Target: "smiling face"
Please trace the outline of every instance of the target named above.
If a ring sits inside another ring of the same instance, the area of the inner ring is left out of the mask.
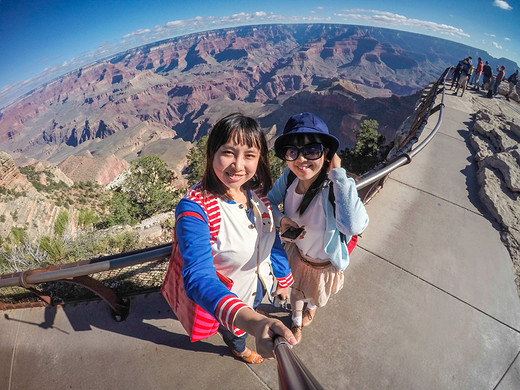
[[[286,161],[289,168],[297,177],[307,189],[311,185],[318,176],[322,169],[329,150],[325,149],[321,156],[315,160],[308,160],[302,155],[305,153],[300,153],[296,159],[292,161]],[[319,138],[307,136],[309,135],[304,136],[296,137],[292,143],[295,147],[301,148],[307,145],[312,145],[319,142]]]
[[[297,176],[300,181],[305,183],[307,188],[314,181],[320,172],[323,166],[324,162],[324,154],[319,159],[315,160],[308,160],[300,153],[297,159],[293,161],[287,161],[287,164],[290,170]]]
[[[213,159],[213,168],[214,172],[217,177],[225,187],[232,191],[240,190],[242,186],[254,176],[256,172],[260,156],[260,150],[256,147],[241,143],[238,143],[236,139],[232,138],[226,143],[220,146],[216,152]]]

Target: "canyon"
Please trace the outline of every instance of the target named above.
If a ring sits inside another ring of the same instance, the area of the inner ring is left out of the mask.
[[[0,207],[4,220],[1,225],[0,237],[8,237],[11,227],[25,228],[30,238],[52,233],[53,222],[60,209],[59,200],[40,193],[23,176],[16,167],[35,166],[54,172],[46,179],[70,186],[74,183],[93,182],[106,186],[125,170],[136,157],[158,155],[179,178],[178,187],[184,186],[183,175],[187,161],[186,155],[193,143],[202,138],[219,118],[230,112],[239,111],[256,118],[266,133],[270,146],[281,132],[286,119],[295,112],[312,111],[319,115],[340,140],[342,149],[349,148],[356,142],[356,131],[364,119],[375,119],[379,124],[379,132],[385,136],[386,144],[391,144],[398,129],[413,112],[422,90],[448,67],[467,55],[490,57],[487,53],[449,41],[406,32],[361,26],[318,24],[248,26],[196,33],[139,47],[85,66],[39,87],[0,110],[1,187],[11,192],[0,199]],[[78,207],[72,206],[68,208],[72,219]]]

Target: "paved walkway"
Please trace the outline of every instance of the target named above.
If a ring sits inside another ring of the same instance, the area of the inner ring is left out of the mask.
[[[497,228],[485,217],[477,199],[475,169],[467,142],[471,108],[466,99],[448,95],[441,133],[409,164],[393,173],[382,191],[368,205],[371,222],[354,253],[346,275],[346,287],[318,312],[314,323],[304,330],[303,341],[293,349],[326,389],[520,389],[520,300],[515,289],[511,259],[501,242]],[[16,310],[0,313],[0,389],[12,390],[111,389],[243,389],[277,389],[278,380],[275,360],[256,366],[249,366],[231,357],[219,336],[192,345],[160,295],[156,293],[132,298],[130,317],[122,323],[113,322],[106,304],[99,302],[56,308]]]

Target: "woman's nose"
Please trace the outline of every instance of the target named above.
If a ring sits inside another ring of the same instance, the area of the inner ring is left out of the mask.
[[[304,157],[303,152],[300,152],[298,155],[297,160],[301,162],[308,160]]]
[[[239,170],[240,169],[244,166],[244,160],[242,156],[237,156],[234,161],[235,169]]]

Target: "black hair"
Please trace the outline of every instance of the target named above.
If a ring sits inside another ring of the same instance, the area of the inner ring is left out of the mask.
[[[217,177],[213,169],[213,163],[214,157],[218,149],[232,139],[241,144],[245,144],[249,147],[255,147],[260,151],[260,155],[256,172],[253,178],[243,185],[245,189],[259,189],[264,196],[272,188],[272,178],[268,161],[268,148],[264,133],[256,120],[239,113],[232,113],[220,119],[210,131],[207,141],[207,155],[206,168],[201,182],[203,190],[220,196],[226,194],[227,188]]]

